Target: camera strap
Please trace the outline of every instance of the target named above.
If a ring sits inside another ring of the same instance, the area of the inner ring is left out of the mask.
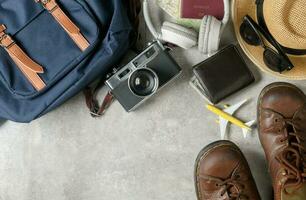
[[[103,100],[101,105],[97,99],[97,95],[99,91],[99,89],[103,87],[105,79],[102,78],[96,86],[92,87],[89,86],[85,88],[83,92],[85,97],[86,103],[87,106],[90,111],[90,113],[93,118],[97,118],[103,116],[114,100],[115,99],[113,95],[112,95],[110,91],[108,91]],[[128,0],[123,2],[127,3],[126,4],[129,19],[132,24],[131,24],[133,27],[138,38],[139,16],[140,12],[141,14],[141,5],[142,5],[140,0]],[[136,44],[135,44],[137,40],[135,40],[132,48],[136,48]]]
[[[112,95],[110,91],[108,91],[104,98],[104,99],[100,106],[98,99],[97,101],[96,97],[98,92],[101,87],[102,87],[104,83],[105,82],[101,81],[94,87],[89,87],[85,88],[83,92],[85,97],[86,103],[87,106],[90,111],[90,113],[93,118],[97,118],[103,116],[114,100],[114,96]]]

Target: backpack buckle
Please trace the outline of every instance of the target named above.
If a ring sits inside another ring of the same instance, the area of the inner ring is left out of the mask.
[[[0,27],[0,46],[4,48],[9,48],[16,43],[14,41],[8,34],[5,33],[6,27],[4,24],[1,24]]]
[[[0,46],[6,49],[7,49],[14,45],[15,43],[15,42],[9,35],[5,34],[2,36],[0,36]]]
[[[5,35],[6,26],[3,24],[1,24],[0,27],[0,45],[1,43],[1,42],[6,34]]]
[[[0,27],[0,34],[6,30],[6,26],[3,24],[1,24]]]
[[[36,3],[42,3],[40,4],[45,5],[51,1],[49,0],[35,0]]]
[[[58,3],[57,5],[56,0],[33,0],[37,3],[40,3],[44,8],[50,12],[51,12],[58,7]]]

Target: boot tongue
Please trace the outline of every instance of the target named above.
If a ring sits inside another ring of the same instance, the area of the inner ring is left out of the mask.
[[[230,200],[230,197],[228,193],[227,192],[223,195],[223,199],[221,200],[225,199],[223,200]]]
[[[237,197],[240,191],[239,190],[239,189],[233,186],[229,189],[229,193],[232,194],[234,195],[232,196],[236,195]]]
[[[240,182],[243,179],[242,176],[245,176],[243,172],[244,170],[244,168],[240,165],[239,164],[233,172],[231,176],[232,177],[227,180],[227,191],[226,195],[230,198],[236,197],[238,200],[239,194],[243,193],[242,192],[242,186]]]

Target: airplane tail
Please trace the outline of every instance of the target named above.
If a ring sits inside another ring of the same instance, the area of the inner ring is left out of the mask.
[[[252,127],[254,124],[255,126],[256,120],[251,120],[253,121],[250,121],[244,124],[247,125],[248,127]],[[245,138],[247,138],[247,136],[250,131],[251,130],[246,129],[242,129],[244,137]]]

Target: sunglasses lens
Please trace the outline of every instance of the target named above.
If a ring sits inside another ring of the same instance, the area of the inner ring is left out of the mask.
[[[257,33],[249,23],[248,21],[244,20],[240,27],[240,34],[242,38],[243,38],[245,42],[249,44],[249,45],[258,46],[261,44],[261,39],[259,35]]]
[[[269,68],[270,69],[276,72],[282,72],[288,69],[288,65],[286,65],[286,62],[284,62],[283,58],[276,52],[273,50],[269,48],[267,48],[264,52],[264,61],[265,63]]]

